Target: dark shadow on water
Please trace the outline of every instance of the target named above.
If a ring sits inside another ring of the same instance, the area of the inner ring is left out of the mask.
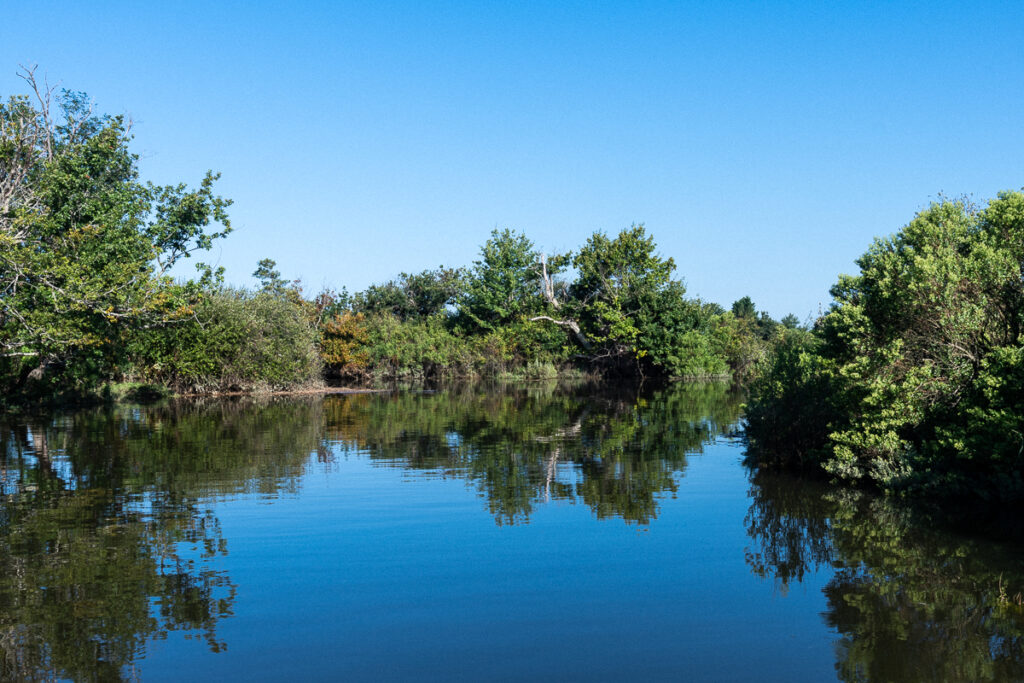
[[[1024,681],[1024,557],[1019,545],[960,534],[930,512],[858,491],[831,488],[782,475],[759,474],[752,477],[751,506],[746,521],[752,545],[747,552],[747,563],[756,574],[774,579],[782,592],[817,570],[832,574],[824,589],[828,610],[823,616],[827,624],[838,632],[836,672],[842,681]]]

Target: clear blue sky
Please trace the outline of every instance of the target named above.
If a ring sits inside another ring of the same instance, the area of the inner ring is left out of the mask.
[[[255,2],[36,2],[7,2],[0,27],[0,96],[24,91],[15,74],[19,63],[36,63],[54,82],[89,93],[102,111],[132,116],[143,176],[156,182],[197,182],[208,167],[222,172],[221,193],[234,199],[232,233],[212,254],[233,283],[249,285],[257,260],[271,256],[287,278],[301,277],[310,291],[326,285],[356,290],[404,271],[470,263],[493,227],[521,229],[546,251],[575,249],[596,229],[614,233],[636,221],[646,224],[663,254],[674,258],[691,294],[726,305],[745,294],[776,317],[792,312],[803,318],[829,302],[828,289],[840,272],[851,272],[873,236],[893,233],[941,192],[983,200],[1024,184],[1024,3],[506,2],[429,3]]]

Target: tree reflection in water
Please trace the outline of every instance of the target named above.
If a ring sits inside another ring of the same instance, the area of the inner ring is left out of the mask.
[[[755,549],[747,551],[747,562],[758,575],[774,578],[783,589],[813,569],[831,568],[834,573],[824,590],[828,605],[825,622],[841,634],[836,647],[838,676],[843,681],[1024,681],[1024,614],[1017,592],[1024,589],[1024,566],[1018,546],[965,537],[941,530],[943,525],[893,501],[850,490],[833,490],[782,476],[764,474],[754,476],[747,525]]]
[[[219,620],[233,614],[236,587],[227,573],[229,544],[213,511],[221,501],[240,495],[262,498],[299,494],[309,468],[335,467],[334,458],[350,455],[429,477],[459,478],[477,491],[498,525],[525,523],[541,504],[558,500],[587,505],[597,518],[619,518],[631,524],[652,524],[665,497],[675,494],[689,457],[718,436],[731,434],[739,419],[739,398],[722,385],[688,385],[640,394],[586,392],[539,385],[512,391],[457,390],[235,402],[184,402],[147,409],[123,407],[9,421],[0,431],[0,679],[113,679],[130,676],[149,643],[179,631],[215,652],[227,647],[216,631]],[[746,561],[755,574],[772,579],[783,589],[815,572],[827,572],[825,623],[838,632],[836,668],[842,680],[1024,680],[1024,612],[1014,599],[1024,588],[1024,567],[1020,553],[991,542],[944,533],[892,502],[849,491],[836,491],[786,477],[752,475]]]
[[[480,393],[472,390],[427,394],[401,393],[386,397],[356,395],[326,402],[326,436],[332,447],[343,452],[363,452],[379,463],[437,475],[464,477],[476,486],[499,525],[527,522],[536,504],[553,500],[579,501],[589,506],[598,518],[619,517],[628,522],[646,525],[657,516],[659,496],[677,491],[677,476],[685,470],[687,455],[701,452],[705,444],[734,426],[740,416],[738,399],[725,384],[685,385],[646,396],[560,392],[554,385],[540,385],[529,391]]]
[[[183,403],[160,409],[95,410],[5,425],[0,437],[0,680],[37,680],[57,677],[78,680],[115,680],[130,674],[133,661],[142,653],[147,641],[165,638],[171,630],[202,639],[212,652],[226,647],[216,634],[217,620],[231,614],[237,589],[217,562],[227,554],[227,543],[208,504],[212,498],[242,491],[287,491],[319,443],[320,401],[251,407],[222,402],[208,405]]]
[[[200,637],[214,653],[227,647],[217,636],[217,621],[231,614],[237,589],[224,569],[229,546],[212,511],[216,501],[242,494],[270,497],[298,493],[301,479],[311,466],[330,461],[339,453],[356,452],[384,465],[465,478],[478,488],[499,524],[525,521],[537,503],[556,499],[581,500],[597,513],[647,525],[656,515],[659,495],[677,490],[675,476],[685,468],[686,456],[738,420],[738,404],[723,385],[708,385],[660,394],[651,399],[607,395],[582,398],[550,386],[513,392],[459,391],[256,401],[179,402],[154,408],[117,407],[7,422],[0,434],[0,678],[20,680],[60,678],[106,680],[128,676],[149,641],[163,639],[173,630]]]

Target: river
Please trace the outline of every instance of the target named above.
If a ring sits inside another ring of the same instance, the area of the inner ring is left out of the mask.
[[[893,501],[787,477],[758,474],[744,467],[740,397],[723,385],[677,385],[657,390],[616,392],[541,384],[516,388],[177,402],[156,406],[121,406],[4,418],[0,435],[0,680],[148,680],[683,680],[1024,681],[1024,557],[1019,543],[954,532]]]

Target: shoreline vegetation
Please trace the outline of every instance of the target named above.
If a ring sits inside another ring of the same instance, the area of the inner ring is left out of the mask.
[[[3,407],[84,400],[152,400],[170,396],[361,392],[388,385],[473,380],[506,382],[726,380],[750,389],[746,415],[750,466],[791,470],[861,487],[925,498],[950,497],[1018,507],[1024,499],[1024,280],[1024,195],[1007,191],[982,208],[963,200],[942,199],[924,210],[897,235],[876,241],[859,261],[860,275],[839,277],[832,306],[815,321],[774,320],[745,296],[728,307],[688,296],[671,258],[663,257],[642,224],[612,235],[596,231],[572,253],[542,253],[524,233],[494,229],[473,264],[405,273],[357,292],[325,290],[309,295],[299,281],[286,280],[269,257],[256,264],[254,289],[228,286],[222,270],[197,262],[195,278],[171,277],[172,268],[203,253],[231,232],[229,201],[214,192],[218,174],[207,172],[198,185],[158,185],[140,180],[128,122],[121,117],[97,115],[84,93],[46,89],[29,69],[22,74],[29,94],[0,101],[0,385]]]
[[[1024,193],[1005,191],[982,207],[964,199],[942,199],[922,211],[897,234],[876,240],[857,262],[860,274],[841,277],[832,289],[833,303],[811,330],[782,339],[754,379],[746,412],[749,462],[754,467],[784,469],[920,499],[938,499],[964,506],[983,505],[1012,510],[1019,527],[1024,496],[1024,255]]]
[[[122,117],[99,116],[84,93],[47,90],[28,70],[22,74],[31,96],[13,96],[0,105],[0,161],[4,168],[0,185],[0,377],[4,403],[94,399],[121,395],[274,392],[318,387],[326,382],[365,387],[395,383],[473,380],[531,381],[549,379],[637,378],[748,379],[780,333],[798,327],[794,315],[778,322],[757,311],[747,296],[730,309],[689,297],[671,259],[661,256],[643,225],[634,225],[612,236],[597,231],[573,253],[543,254],[525,234],[509,229],[492,231],[474,264],[405,273],[357,292],[325,290],[309,295],[300,282],[284,278],[271,258],[256,263],[254,290],[227,285],[222,271],[199,262],[194,279],[172,278],[171,269],[202,254],[231,232],[228,200],[215,193],[217,174],[209,171],[196,187],[141,182],[128,124]],[[125,384],[151,387],[118,391]]]

